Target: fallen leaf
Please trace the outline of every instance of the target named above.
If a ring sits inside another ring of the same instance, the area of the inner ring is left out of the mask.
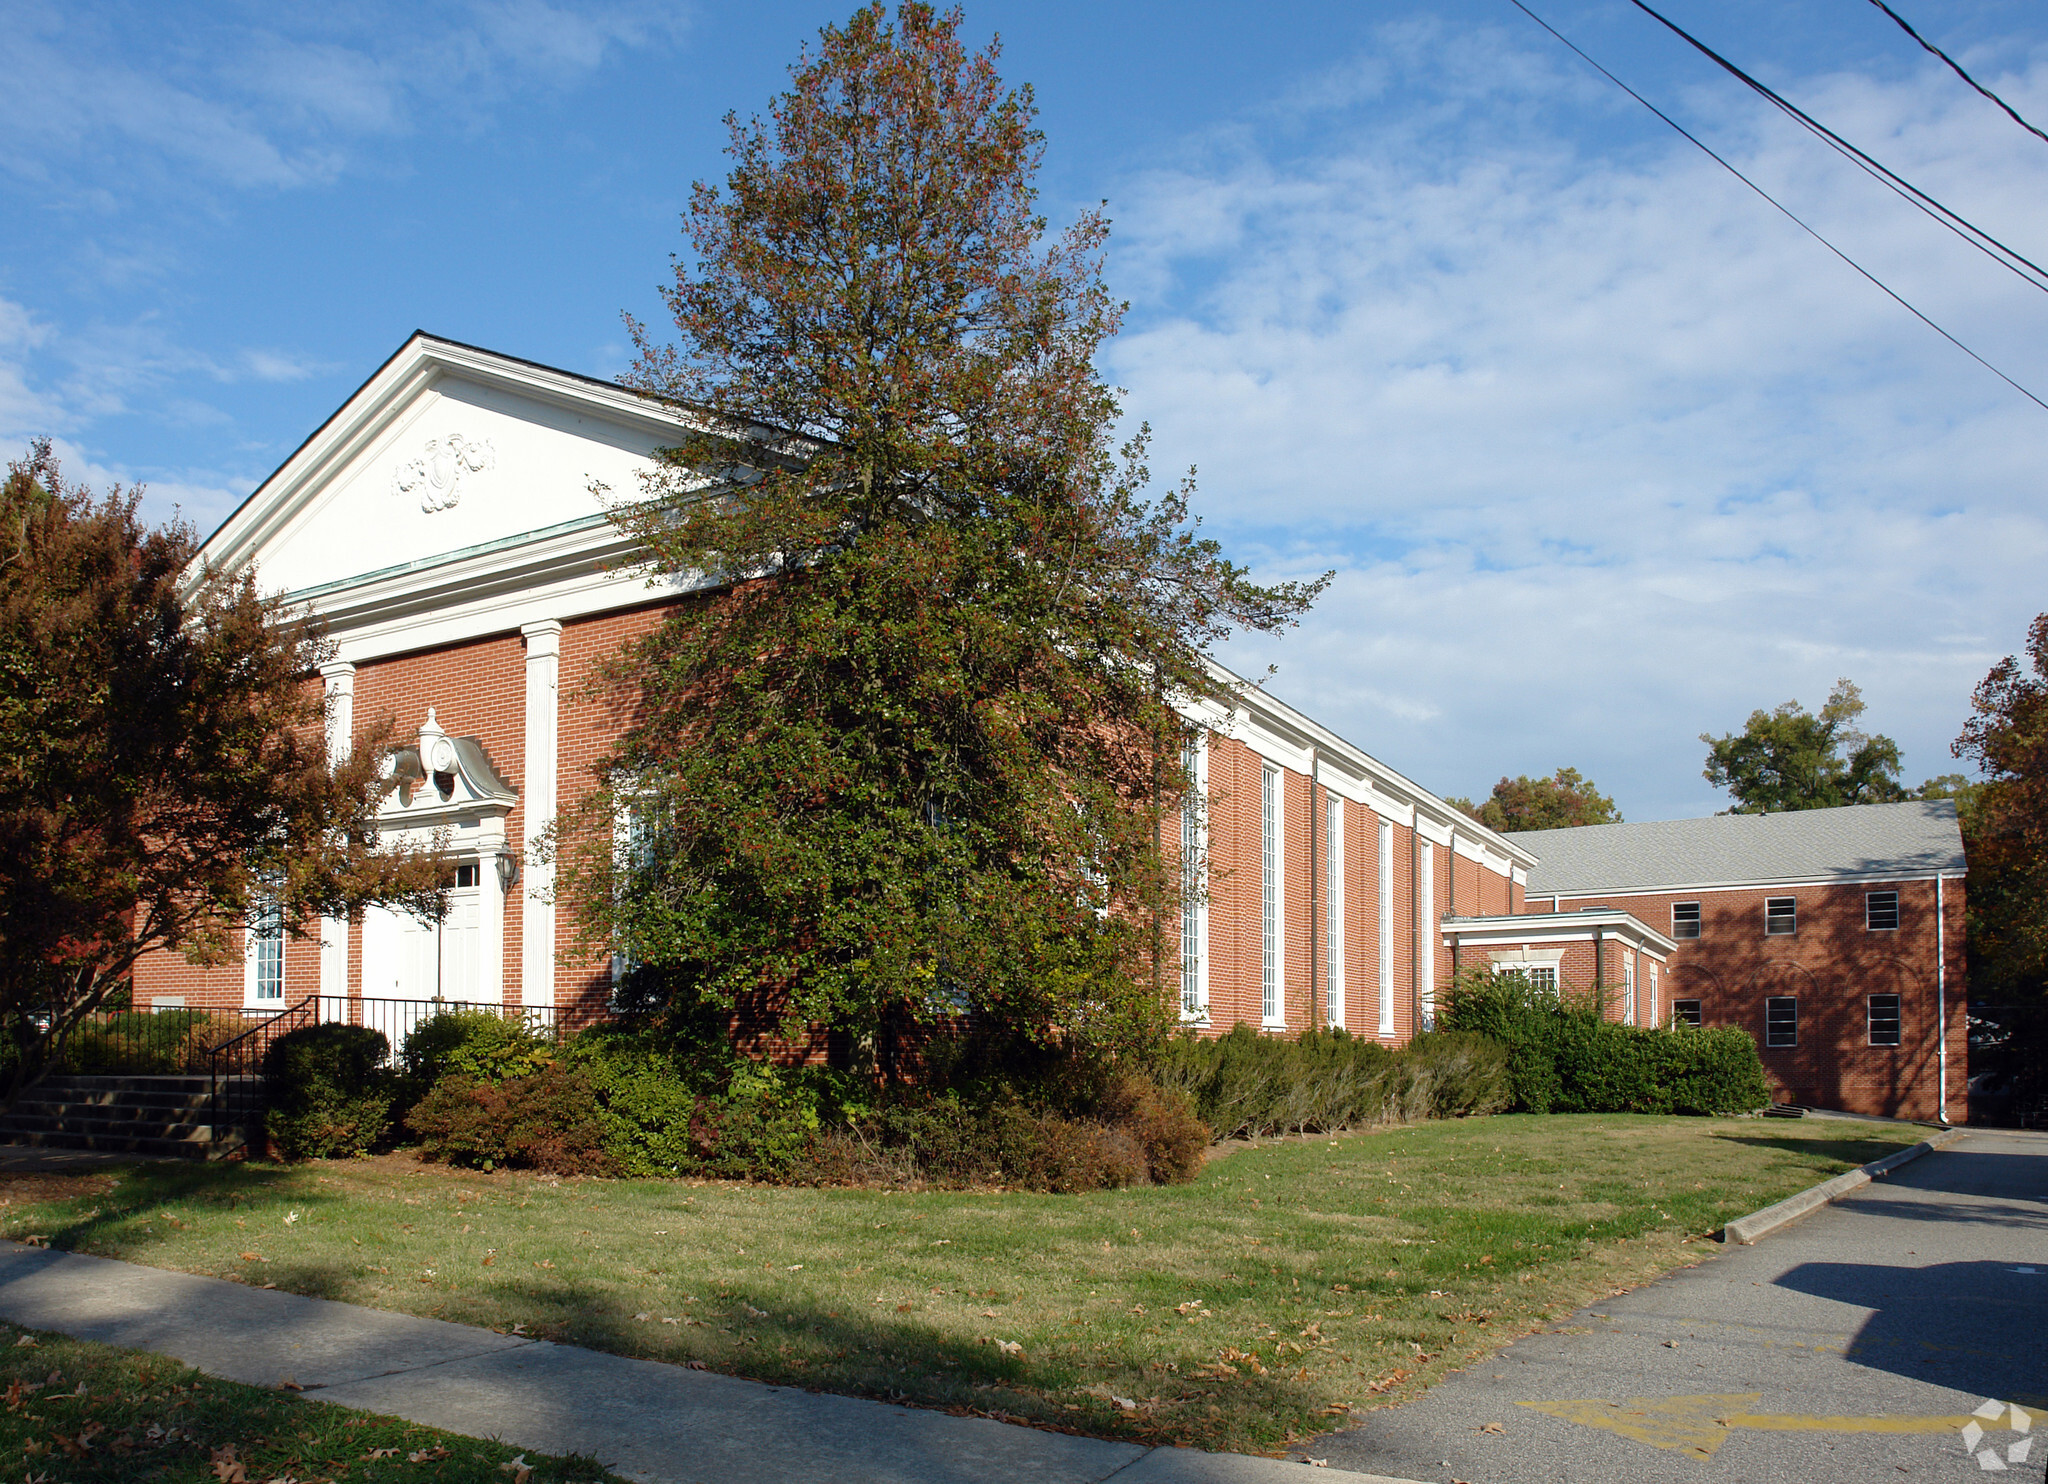
[[[1137,1404],[1135,1400],[1113,1394],[1109,1399],[1118,1409],[1126,1411],[1136,1411]]]
[[[514,1476],[513,1484],[526,1484],[533,1471],[533,1466],[529,1464],[523,1453],[499,1465],[499,1471],[510,1473]]]
[[[365,1461],[374,1461],[397,1456],[400,1450],[395,1447],[371,1449],[365,1456]]]
[[[279,1381],[279,1389],[295,1392],[302,1392],[305,1388],[292,1377],[288,1376]]]
[[[268,1259],[263,1257],[259,1253],[252,1251],[244,1251],[239,1254],[240,1258],[245,1261],[250,1261],[267,1263]]]
[[[221,1484],[246,1484],[246,1465],[236,1459],[234,1444],[229,1444],[211,1451],[211,1466],[216,1479]]]
[[[448,1448],[436,1446],[431,1448],[423,1449],[407,1454],[407,1462],[415,1464],[439,1460],[450,1456]]]
[[[15,1348],[32,1348],[39,1346],[39,1341],[35,1336],[24,1333],[15,1342]]]
[[[1001,1353],[1023,1356],[1023,1348],[1021,1343],[998,1338],[993,1341]]]
[[[691,1360],[686,1363],[687,1368],[698,1371],[705,1371],[709,1369],[706,1363],[698,1360]]]
[[[1504,1434],[1504,1425],[1498,1422],[1489,1422],[1478,1428],[1477,1432],[1488,1434]]]

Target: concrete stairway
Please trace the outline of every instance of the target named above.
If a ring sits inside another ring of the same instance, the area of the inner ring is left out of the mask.
[[[202,1076],[59,1076],[52,1077],[30,1090],[0,1124],[0,1142],[45,1147],[202,1159],[240,1150],[261,1116],[261,1078],[248,1075],[223,1079],[220,1139],[214,1138],[211,1078]]]

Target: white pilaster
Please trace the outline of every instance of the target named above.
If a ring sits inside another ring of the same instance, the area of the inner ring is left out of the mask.
[[[330,766],[340,763],[351,750],[353,731],[353,685],[355,666],[344,661],[321,666],[326,700],[326,742]],[[344,999],[348,993],[349,923],[345,917],[323,917],[321,924],[319,993],[325,998]],[[322,1007],[335,1014],[341,1013],[338,1004]]]
[[[534,845],[556,820],[557,800],[559,674],[561,622],[550,619],[521,627],[526,647],[525,738],[525,778],[521,801],[524,810],[522,968],[522,999],[526,1005],[551,1006],[555,1003],[555,908],[553,900],[554,868]]]

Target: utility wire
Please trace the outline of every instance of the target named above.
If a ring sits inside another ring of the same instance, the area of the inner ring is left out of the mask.
[[[1979,83],[1949,54],[1922,36],[1913,26],[1882,0],[1870,0],[1923,48],[1941,60],[1967,84],[2006,113],[2012,120],[2044,142],[2048,142],[2048,133],[2030,123],[1998,95]]]
[[[2043,410],[2048,412],[2048,403],[1974,351],[1877,278],[1721,155],[1594,59],[1520,0],[1509,0],[1513,5],[1592,67],[1736,177],[1853,270],[1935,332]]]
[[[1788,100],[1641,0],[1630,2],[1814,134],[1933,219],[2037,289],[2048,293],[2048,271],[1959,215],[1823,125]]]

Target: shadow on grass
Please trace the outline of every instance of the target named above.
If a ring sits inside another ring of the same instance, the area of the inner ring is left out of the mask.
[[[403,1267],[369,1278],[363,1257],[277,1258],[228,1280],[369,1308],[507,1331],[509,1314],[530,1337],[673,1366],[691,1366],[756,1382],[991,1418],[1119,1441],[1215,1448],[1271,1446],[1315,1428],[1329,1389],[1260,1344],[1261,1361],[1148,1363],[1084,1330],[1071,1340],[1021,1335],[1021,1350],[1007,1352],[995,1342],[1020,1343],[996,1319],[974,1338],[920,1321],[914,1313],[794,1301],[770,1280],[705,1279],[696,1303],[684,1306],[557,1269],[544,1279],[511,1270],[465,1272],[451,1282],[447,1265],[428,1282]],[[197,1208],[219,1211],[281,1195],[308,1212],[350,1204],[350,1191],[319,1186],[297,1168],[245,1165],[139,1166],[108,1195],[73,1202],[87,1212],[46,1227],[49,1246],[148,1264],[147,1244],[137,1242],[136,1224]],[[1418,1251],[1399,1278],[1362,1284],[1354,1299],[1413,1297],[1448,1277]],[[667,1304],[667,1312],[631,1308],[650,1301]]]

